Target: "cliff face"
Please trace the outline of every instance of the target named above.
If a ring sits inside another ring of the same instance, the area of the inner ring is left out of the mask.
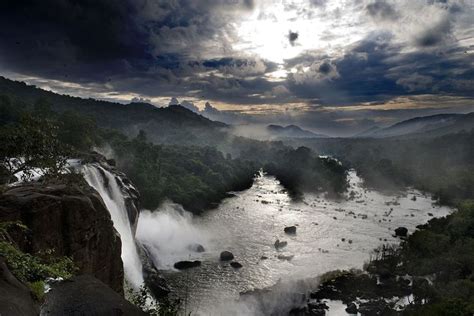
[[[91,274],[109,286],[118,293],[123,293],[123,265],[121,257],[121,241],[113,226],[109,213],[97,192],[85,184],[63,185],[45,185],[33,183],[10,188],[0,196],[0,222],[7,221],[20,221],[30,229],[26,232],[13,232],[11,236],[23,252],[34,253],[50,249],[54,250],[54,255],[71,257],[79,269],[79,274]]]

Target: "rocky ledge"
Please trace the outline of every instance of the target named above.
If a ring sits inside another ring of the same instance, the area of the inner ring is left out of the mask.
[[[121,241],[114,227],[108,211],[98,193],[85,183],[85,182],[74,184],[57,184],[49,185],[34,183],[8,188],[0,197],[0,222],[15,221],[21,222],[28,227],[27,231],[13,231],[8,233],[21,251],[33,254],[50,250],[57,256],[67,256],[72,258],[75,264],[79,269],[78,273],[92,275],[106,284],[118,293],[123,294],[123,264],[121,258]]]

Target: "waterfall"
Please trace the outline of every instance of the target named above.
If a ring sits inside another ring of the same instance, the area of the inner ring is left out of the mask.
[[[125,197],[117,181],[116,177],[113,173],[97,164],[84,165],[82,171],[87,182],[91,186],[100,194],[111,216],[114,227],[120,235],[122,244],[121,255],[124,266],[125,278],[133,287],[138,288],[143,284],[142,264],[138,253],[134,235],[127,209]]]

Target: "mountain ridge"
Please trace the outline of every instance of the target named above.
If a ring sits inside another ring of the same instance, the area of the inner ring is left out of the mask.
[[[355,137],[383,138],[388,137],[398,137],[402,136],[407,137],[419,136],[423,137],[434,136],[441,136],[447,134],[460,132],[464,130],[469,131],[474,128],[474,112],[464,114],[454,113],[446,113],[427,116],[416,117],[405,120],[384,128],[376,128],[374,127],[361,133],[354,135]]]

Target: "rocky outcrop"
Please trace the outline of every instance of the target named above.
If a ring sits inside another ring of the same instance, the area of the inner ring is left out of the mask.
[[[32,297],[30,290],[22,283],[13,276],[9,270],[4,260],[0,256],[0,315],[17,315],[30,316],[38,315],[39,310]]]
[[[108,315],[112,316],[119,315],[141,316],[146,314],[123,298],[122,296],[112,290],[98,279],[88,275],[81,275],[70,280],[54,284],[46,296],[45,301],[41,308],[41,315],[62,316],[85,315]]]
[[[0,221],[20,221],[30,229],[26,232],[14,232],[10,234],[20,249],[24,252],[35,254],[47,250],[54,250],[54,255],[71,257],[79,269],[78,274],[91,274],[109,286],[118,293],[123,293],[123,264],[121,258],[121,241],[113,226],[109,213],[98,193],[85,183],[75,184],[60,184],[48,185],[36,183],[26,184],[8,189],[0,197]]]

